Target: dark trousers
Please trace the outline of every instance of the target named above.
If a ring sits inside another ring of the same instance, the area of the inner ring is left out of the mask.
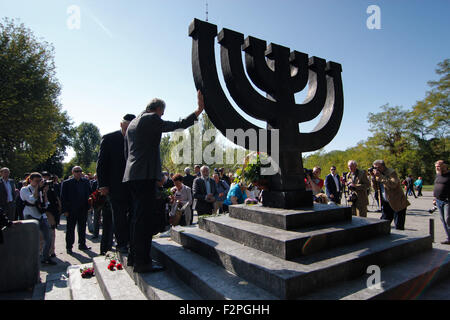
[[[79,246],[84,246],[86,243],[86,231],[87,213],[87,209],[78,209],[74,210],[70,210],[67,218],[66,235],[66,249],[72,249],[74,242],[75,232],[75,228],[77,225],[78,237],[78,242]]]
[[[418,193],[417,196],[423,196],[422,193],[422,188],[423,187],[419,186],[417,188]]]
[[[109,200],[106,200],[104,205],[102,209],[101,208],[102,220],[102,231],[100,247],[100,251],[101,253],[105,253],[111,250],[112,249],[113,233],[114,226],[113,225],[113,219],[112,215],[111,204]]]
[[[408,194],[413,195],[416,199],[417,197],[415,193],[414,188],[413,186],[408,186],[406,192],[406,196],[408,196]]]
[[[138,180],[136,181],[130,181],[129,185],[134,205],[134,209],[132,213],[131,227],[129,260],[133,261],[135,266],[141,266],[151,264],[151,253],[152,237],[157,216],[156,199],[156,180]]]
[[[107,197],[111,205],[113,224],[114,228],[114,232],[116,239],[118,248],[126,248],[129,243],[129,232],[130,228],[127,214],[131,211],[130,208],[130,203],[129,199],[123,199],[115,197],[111,195]]]
[[[394,211],[391,207],[388,202],[387,202],[383,200],[381,202],[382,210],[382,214],[381,219],[389,220],[391,223],[393,219],[395,224],[397,230],[404,230],[405,223],[406,217],[406,208],[397,212]]]

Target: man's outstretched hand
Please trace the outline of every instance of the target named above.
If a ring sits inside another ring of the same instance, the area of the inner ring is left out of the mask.
[[[204,108],[204,99],[203,95],[199,89],[197,92],[198,107],[196,111],[195,112],[196,117],[197,117],[203,112]]]

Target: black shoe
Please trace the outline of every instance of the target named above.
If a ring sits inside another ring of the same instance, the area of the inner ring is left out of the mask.
[[[66,250],[67,254],[68,254],[72,255],[73,253],[72,249],[68,249]]]
[[[51,254],[50,256],[51,258],[55,258],[56,256],[56,254]]]
[[[98,235],[94,235],[90,238],[92,239],[96,239],[100,236]]]
[[[56,265],[57,263],[49,258],[45,260],[40,261],[42,262],[40,263],[51,265]]]
[[[446,240],[446,241],[441,242],[441,244],[448,244],[446,245],[450,244],[450,240]]]
[[[148,264],[146,265],[138,266],[134,266],[134,267],[133,271],[137,273],[150,273],[154,272],[163,271],[164,269],[164,267],[158,265],[152,264]]]
[[[89,250],[92,248],[85,245],[83,246],[79,246],[78,249],[81,250]]]

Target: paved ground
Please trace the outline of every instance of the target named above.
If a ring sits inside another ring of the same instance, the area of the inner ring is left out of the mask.
[[[79,251],[77,245],[77,235],[75,238],[75,244],[73,250],[73,255],[67,255],[65,248],[65,236],[66,220],[62,217],[60,226],[58,227],[56,237],[56,266],[50,266],[42,265],[40,273],[41,281],[45,282],[47,274],[67,271],[67,267],[71,265],[82,264],[92,262],[92,258],[98,256],[100,249],[100,238],[96,239],[92,239],[92,235],[87,231],[87,245],[93,248],[88,251]],[[442,245],[439,243],[447,239],[437,211],[433,214],[429,214],[428,211],[432,206],[432,192],[428,191],[423,191],[424,196],[416,199],[413,197],[407,197],[411,204],[407,211],[407,215],[405,227],[406,229],[418,231],[424,234],[429,234],[429,227],[430,219],[434,219],[435,237],[435,246],[441,249],[450,250],[450,245]],[[422,299],[446,299],[450,300],[450,279],[431,289],[420,297]],[[22,292],[6,293],[0,294],[0,300],[12,299],[17,300],[42,299],[42,292],[35,291],[35,297],[31,291],[24,291]],[[370,201],[368,217],[373,218],[380,218],[381,213],[376,211],[378,207],[374,204],[374,200],[371,196]],[[194,216],[194,223],[198,220]]]

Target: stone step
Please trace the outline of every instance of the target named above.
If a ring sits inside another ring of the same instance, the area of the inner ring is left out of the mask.
[[[125,269],[112,271],[107,269],[110,261],[103,256],[93,258],[93,262],[96,276],[102,292],[106,300],[147,300],[146,296],[141,291],[134,281],[126,271]]]
[[[88,263],[88,264],[68,266],[67,271],[69,278],[69,282],[70,294],[71,300],[105,300],[99,285],[98,280],[96,276],[89,278],[82,278],[81,276],[80,269],[86,267],[90,268],[93,267],[93,263]]]
[[[432,245],[431,238],[409,231],[394,231],[390,234],[343,247],[336,248],[297,258],[291,261],[285,260],[225,238],[212,234],[198,228],[177,227],[172,229],[172,239],[187,248],[211,260],[229,271],[262,288],[282,299],[295,299],[315,288],[327,286],[335,282],[351,279],[365,274],[368,266],[373,265],[384,266],[409,256],[431,249]]]
[[[305,227],[313,226],[341,221],[351,220],[352,218],[351,208],[344,206],[321,204],[314,204],[314,208],[298,209],[280,209],[264,207],[260,204],[254,205],[248,205],[242,204],[229,206],[229,215],[230,217],[255,223],[273,227],[286,230],[290,230]]]
[[[184,283],[176,277],[172,275],[167,270],[154,273],[134,273],[132,267],[126,267],[124,268],[148,300],[199,300],[203,299]],[[127,254],[119,254],[125,266],[127,265]],[[154,251],[152,247],[152,252]]]
[[[285,230],[258,224],[229,217],[228,215],[220,215],[220,216],[204,218],[199,221],[199,227],[204,230],[278,257],[284,259],[292,259],[300,256],[343,245],[350,244],[377,236],[390,234],[390,221],[385,220],[353,217],[353,219],[315,227],[304,228],[292,230]]]
[[[435,248],[434,249],[400,261],[391,265],[381,268],[380,273],[381,287],[370,286],[374,284],[372,278],[373,272],[356,279],[350,281],[340,282],[334,285],[321,290],[316,291],[301,297],[300,299],[311,300],[364,300],[373,299],[406,300],[419,299],[424,292],[442,281],[450,278],[450,251]],[[450,291],[447,297],[450,298]]]
[[[58,272],[60,273],[49,274],[47,275],[45,285],[45,289],[44,300],[71,300],[71,296],[70,289],[68,283],[68,272]]]
[[[272,300],[277,299],[277,297],[258,287],[201,256],[184,248],[169,238],[162,238],[153,240],[152,250],[154,258],[164,265],[171,274],[185,283],[197,293],[202,299],[211,300]]]

